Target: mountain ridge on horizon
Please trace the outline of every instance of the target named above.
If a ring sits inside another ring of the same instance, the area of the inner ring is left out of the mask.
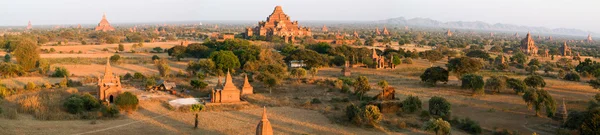
[[[557,34],[577,36],[586,36],[589,34],[597,35],[597,33],[590,31],[585,31],[580,29],[568,28],[555,28],[553,29],[545,27],[534,26],[514,25],[516,24],[497,23],[493,24],[481,21],[450,21],[444,22],[428,18],[416,17],[411,19],[407,19],[404,17],[397,17],[383,20],[375,21],[378,23],[412,26],[429,27],[453,28],[460,29],[488,30],[493,31],[516,32],[524,32],[528,31],[549,34]]]

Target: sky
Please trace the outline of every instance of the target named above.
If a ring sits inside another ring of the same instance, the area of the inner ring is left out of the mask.
[[[106,13],[110,23],[135,23],[158,22],[191,21],[220,21],[231,20],[254,21],[265,20],[276,5],[281,5],[285,13],[289,15],[292,20],[307,21],[372,21],[398,17],[413,18],[418,17],[444,21],[481,21],[493,24],[500,23],[553,28],[573,28],[600,33],[600,0],[595,0],[0,0],[0,26],[27,26],[27,21],[31,20],[33,25],[82,24],[97,24],[101,18],[102,14]]]

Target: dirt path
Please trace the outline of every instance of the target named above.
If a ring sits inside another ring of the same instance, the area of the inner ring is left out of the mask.
[[[74,134],[72,135],[77,135],[88,134],[100,132],[109,130],[113,129],[127,126],[133,124],[137,123],[154,119],[166,116],[170,114],[171,112],[163,114],[162,115],[156,116],[150,118],[139,120],[138,120],[123,124],[110,127],[109,127],[102,129],[95,130],[81,133]]]

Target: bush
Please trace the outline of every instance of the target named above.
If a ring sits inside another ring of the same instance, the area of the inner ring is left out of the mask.
[[[482,130],[482,129],[478,122],[474,121],[469,118],[465,118],[463,119],[454,119],[451,121],[453,125],[460,129],[465,131],[471,134],[481,134]]]
[[[445,69],[438,66],[439,67],[433,67],[426,69],[424,73],[420,76],[422,82],[424,82],[430,85],[435,86],[438,81],[441,82],[448,82],[448,80],[449,72]]]
[[[429,113],[432,115],[438,116],[445,119],[449,119],[451,116],[451,104],[444,98],[435,96],[429,99]]]
[[[111,105],[107,106],[103,106],[101,110],[101,113],[103,117],[114,118],[118,117],[120,113],[118,109],[115,105]]]
[[[65,102],[64,101],[63,106],[69,113],[73,114],[77,114],[80,113],[84,111],[84,102],[79,95],[74,94],[70,96],[69,96]]]
[[[434,132],[438,135],[446,135],[450,133],[451,127],[450,123],[447,122],[440,118],[436,119],[430,119],[429,121],[425,122],[422,129],[428,131]]]
[[[139,101],[137,97],[137,96],[130,92],[125,92],[123,93],[118,95],[115,101],[115,104],[122,110],[128,111],[133,111],[137,110],[138,105]]]
[[[318,98],[314,98],[311,100],[311,104],[321,104],[322,103]]]
[[[82,96],[81,95],[82,102],[83,100],[84,109],[88,111],[92,111],[96,110],[96,109],[101,107],[101,105],[99,101],[93,96],[87,93]]]
[[[366,117],[364,119],[368,122],[367,124],[374,127],[378,125],[378,123],[382,120],[383,116],[380,111],[378,107],[374,105],[367,105],[364,110],[364,115],[362,116]]]
[[[38,88],[38,87],[35,83],[31,82],[29,82],[25,85],[24,89],[27,90],[31,91],[32,90],[37,90]]]
[[[402,60],[402,63],[407,64],[413,64],[413,62],[411,58],[406,58]]]
[[[190,84],[193,88],[198,89],[198,88],[203,89],[207,87],[209,85],[205,82],[200,80],[192,80],[191,79]]]
[[[470,89],[473,91],[473,95],[480,94],[485,94],[484,89],[483,90],[485,82],[483,81],[483,77],[478,75],[472,74],[466,74],[461,77],[462,85],[460,86],[464,89]]]
[[[485,83],[485,87],[495,92],[500,93],[500,90],[502,90],[506,88],[506,77],[493,76],[489,78],[488,78]]]
[[[110,62],[113,63],[118,63],[121,58],[121,56],[117,54],[114,55],[110,57]]]
[[[190,109],[191,112],[198,112],[204,110],[205,106],[201,104],[193,104]]]
[[[351,104],[347,106],[345,110],[346,116],[348,119],[350,121],[357,125],[361,125],[362,123],[362,118],[360,114],[361,114],[360,108],[357,106],[353,104]]]
[[[572,72],[571,73],[567,73],[564,77],[563,79],[570,81],[580,81],[580,78],[579,74]]]
[[[0,85],[0,99],[4,99],[2,98],[9,96],[11,93],[11,91],[3,85]]]
[[[524,79],[525,84],[530,87],[537,88],[539,87],[542,88],[546,86],[546,84],[544,80],[541,76],[535,75],[531,76],[528,76],[528,77]]]
[[[124,80],[129,80],[133,78],[133,77],[130,73],[126,73],[123,77]]]
[[[160,60],[160,57],[156,55],[153,55],[152,58],[153,62],[155,60]]]
[[[522,81],[518,79],[510,78],[506,81],[508,87],[513,89],[517,94],[519,93],[523,93],[527,89],[527,85]]]
[[[402,107],[403,111],[411,113],[413,113],[417,111],[422,109],[422,105],[421,101],[418,96],[414,96],[410,95],[408,98],[403,101],[402,102]]]
[[[133,79],[143,79],[146,77],[141,73],[138,72],[134,73]]]

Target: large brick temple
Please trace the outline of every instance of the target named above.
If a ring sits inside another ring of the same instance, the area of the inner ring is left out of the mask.
[[[106,14],[103,14],[102,18],[100,22],[96,28],[95,27],[95,31],[102,31],[104,32],[109,31],[113,31],[115,30],[110,24],[107,20],[106,18]]]
[[[311,29],[306,27],[301,27],[298,25],[298,21],[291,21],[289,16],[284,13],[281,6],[276,6],[272,14],[268,17],[267,17],[266,21],[260,21],[257,27],[253,28],[246,28],[246,36],[250,37],[256,35],[262,36],[266,36],[268,40],[269,39],[274,36],[278,36],[283,38],[287,42],[294,42],[294,38],[297,37],[312,36]]]

